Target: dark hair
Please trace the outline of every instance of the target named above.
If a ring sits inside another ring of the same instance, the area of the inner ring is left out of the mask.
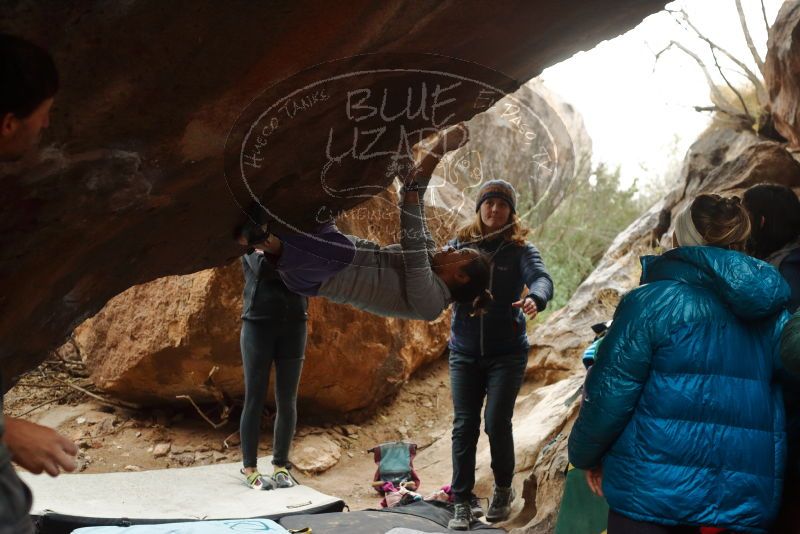
[[[776,184],[758,184],[748,189],[743,196],[743,202],[750,215],[752,228],[750,239],[747,245],[748,252],[754,256],[763,259],[782,248],[788,243],[796,239],[800,232],[800,201],[795,193],[788,187]],[[763,227],[761,223],[762,217],[764,221]]]
[[[54,61],[48,52],[36,45],[16,36],[0,33],[0,102],[0,117],[10,113],[22,119],[27,117],[46,100],[56,94],[59,85],[58,74]]]
[[[486,307],[494,300],[489,289],[491,263],[489,257],[485,254],[476,249],[470,248],[478,254],[474,259],[461,268],[464,273],[469,276],[469,280],[465,283],[457,287],[451,289],[451,295],[454,301],[463,304],[472,304],[473,308],[473,314],[485,312]]]
[[[750,234],[750,219],[739,198],[735,196],[728,198],[715,194],[700,194],[691,204],[691,216],[696,228],[708,245],[739,251],[743,251]]]

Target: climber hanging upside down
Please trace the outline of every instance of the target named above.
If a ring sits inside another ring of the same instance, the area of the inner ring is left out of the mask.
[[[404,180],[400,215],[401,231],[400,243],[382,247],[374,242],[340,232],[332,221],[321,226],[312,233],[304,235],[264,233],[255,238],[246,238],[259,233],[245,227],[239,238],[240,243],[254,247],[272,258],[283,281],[292,292],[309,296],[321,296],[338,303],[345,303],[378,315],[433,321],[453,301],[472,304],[475,313],[480,313],[493,298],[488,290],[490,265],[488,259],[476,249],[468,248],[457,250],[447,248],[437,250],[426,224],[423,197],[429,180],[439,160],[446,152],[463,146],[468,141],[468,131],[462,123],[439,132],[416,146],[417,164]]]

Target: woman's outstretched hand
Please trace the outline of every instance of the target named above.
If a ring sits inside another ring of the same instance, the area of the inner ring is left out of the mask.
[[[524,313],[528,315],[530,319],[535,318],[539,311],[537,306],[532,297],[526,297],[522,299],[511,304],[513,308],[521,308]]]

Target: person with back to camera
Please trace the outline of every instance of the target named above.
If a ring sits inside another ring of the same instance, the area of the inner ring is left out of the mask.
[[[795,313],[800,305],[800,201],[792,189],[782,185],[765,183],[750,187],[743,195],[743,202],[750,215],[752,230],[748,246],[748,252],[758,258],[767,261],[779,270],[791,289],[791,296],[788,308],[791,313]],[[800,525],[800,509],[796,506],[800,499],[800,377],[784,372],[781,376],[783,387],[787,424],[787,466],[781,510],[772,532],[784,532],[794,525]],[[788,328],[798,319],[791,318]]]
[[[450,529],[465,530],[482,511],[474,494],[476,449],[480,431],[481,409],[486,398],[485,430],[489,438],[495,485],[492,499],[486,517],[491,523],[507,519],[515,496],[512,481],[515,466],[512,418],[516,398],[524,378],[529,349],[524,313],[532,318],[546,307],[553,294],[553,282],[536,247],[525,241],[527,231],[516,212],[516,194],[512,184],[502,180],[492,180],[483,184],[478,193],[475,220],[459,230],[450,246],[457,250],[473,246],[491,258],[489,290],[494,298],[485,314],[476,317],[468,306],[456,304],[452,315],[449,364],[454,411],[452,442],[453,473],[451,486],[455,501],[454,517],[449,524]],[[528,293],[522,297],[525,287]]]
[[[674,249],[659,256],[642,257],[642,285],[628,293],[619,304],[585,386],[586,396],[568,442],[569,462],[587,472],[587,481],[594,492],[607,498],[609,506],[608,534],[649,534],[733,531],[767,532],[779,509],[786,452],[784,410],[780,385],[777,380],[779,335],[788,317],[785,307],[791,291],[775,267],[742,253],[750,233],[749,216],[738,199],[703,194],[697,197],[675,220]]]
[[[18,161],[37,146],[43,129],[48,128],[50,112],[58,86],[58,74],[52,58],[45,50],[21,38],[6,34],[0,34],[0,135],[0,163]],[[30,489],[18,478],[10,460],[36,474],[45,472],[56,477],[62,470],[73,471],[76,467],[74,458],[78,451],[75,444],[52,429],[25,420],[8,417],[3,418],[0,410],[0,526],[0,534],[26,534],[35,532],[29,514],[31,503]]]
[[[241,340],[241,350],[245,383],[245,398],[240,423],[240,431],[243,466],[241,472],[252,489],[292,488],[297,482],[289,471],[289,453],[297,421],[296,403],[306,344],[307,298],[289,291],[272,266],[258,250],[242,256],[245,283],[243,301]],[[269,381],[270,367],[275,366],[275,397],[276,411],[273,433],[273,472],[271,477],[262,475],[257,468],[257,456],[261,418]]]
[[[334,302],[348,304],[376,315],[434,321],[453,301],[471,306],[477,311],[484,310],[492,295],[487,291],[489,276],[489,261],[476,249],[437,250],[427,226],[423,197],[433,171],[444,153],[462,146],[468,140],[468,132],[462,123],[439,132],[415,147],[419,157],[415,167],[404,179],[400,217],[401,231],[400,243],[382,247],[374,242],[341,233],[332,221],[322,225],[309,235],[283,233],[278,235],[245,224],[238,236],[239,244],[252,246],[263,251],[274,263],[281,278],[290,290],[301,295],[324,297]]]
[[[791,291],[789,309],[793,314],[800,306],[800,201],[792,189],[779,184],[759,184],[748,189],[743,196],[743,203],[750,215],[752,227],[750,240],[747,247],[750,254],[771,264],[779,270],[789,284]]]

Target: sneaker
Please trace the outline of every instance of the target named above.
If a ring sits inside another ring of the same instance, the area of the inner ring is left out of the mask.
[[[485,518],[490,522],[497,522],[507,520],[511,511],[511,505],[515,497],[515,492],[512,487],[504,488],[495,486],[492,500]]]
[[[256,470],[247,475],[243,469],[241,469],[240,473],[245,476],[246,483],[251,489],[260,490],[271,490],[275,488],[273,481],[268,477],[266,477]]]
[[[480,518],[484,516],[484,511],[481,504],[480,500],[476,495],[472,494],[469,501],[471,509],[472,516],[475,518]]]
[[[272,478],[277,488],[289,488],[298,485],[297,481],[291,474],[285,466],[275,466]]]
[[[454,517],[448,522],[448,529],[462,531],[469,530],[471,522],[474,520],[472,513],[470,502],[460,502],[454,504]]]

